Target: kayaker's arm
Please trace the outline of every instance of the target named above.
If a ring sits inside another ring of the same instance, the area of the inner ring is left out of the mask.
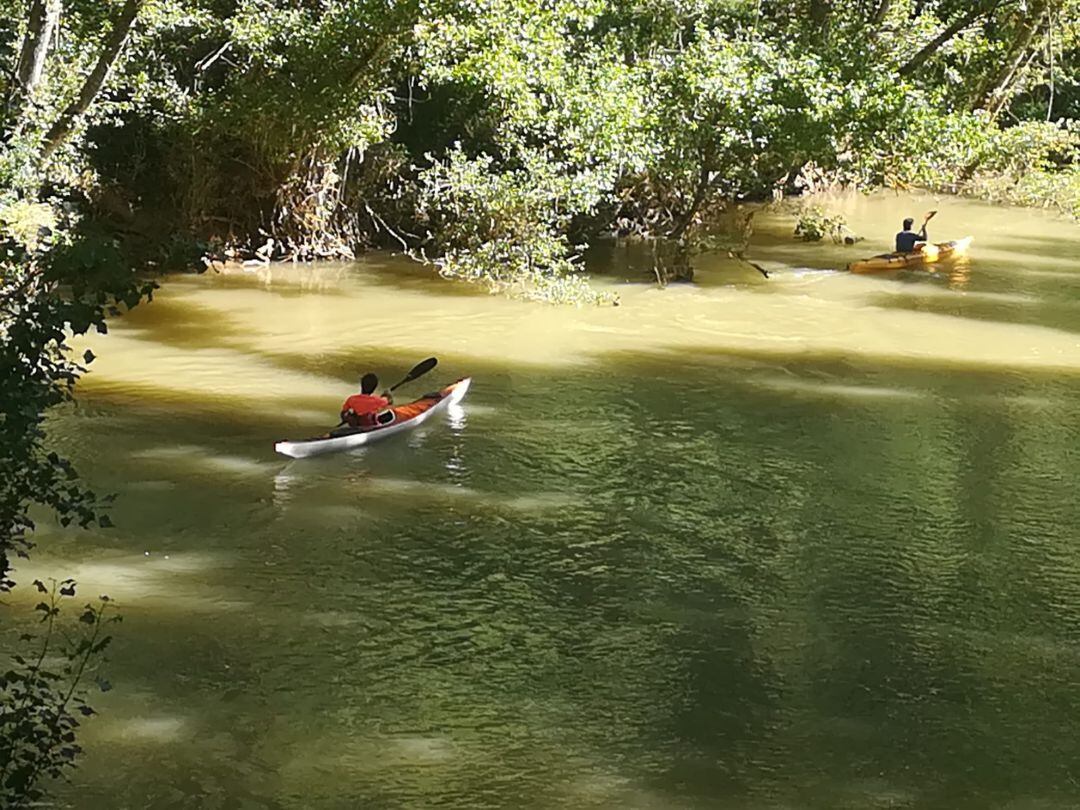
[[[931,210],[925,215],[921,229],[918,235],[922,241],[927,242],[929,241],[926,229],[927,224],[936,214],[938,210]]]

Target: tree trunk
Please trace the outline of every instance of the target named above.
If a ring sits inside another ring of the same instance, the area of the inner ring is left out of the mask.
[[[32,96],[41,79],[49,47],[58,24],[62,8],[60,0],[32,0],[29,15],[27,31],[23,41],[18,63],[17,72],[18,83],[27,98]]]
[[[76,99],[68,106],[46,134],[42,157],[48,158],[68,138],[78,119],[86,113],[101,90],[112,68],[117,60],[145,0],[126,0],[93,69],[86,78]]]
[[[964,14],[947,27],[936,37],[919,51],[899,69],[899,76],[909,76],[917,70],[944,45],[965,28],[981,16],[991,13],[999,4],[999,0],[995,0],[995,2],[975,4]]]
[[[1009,76],[1006,81],[1003,91],[990,99],[986,108],[992,117],[997,117],[1011,98],[1023,89],[1022,79],[1026,76],[1031,65],[1039,55],[1038,49],[1028,50],[1022,61]]]
[[[1028,55],[1028,50],[1047,17],[1048,9],[1046,0],[1037,0],[1032,4],[1029,12],[1019,15],[1018,28],[1008,53],[1002,63],[1000,70],[985,82],[974,100],[973,109],[985,109],[995,117],[1004,106],[1009,97],[1011,89]]]
[[[882,24],[892,6],[893,0],[880,0],[877,7],[872,16],[870,22],[872,28],[876,28]]]
[[[809,14],[812,25],[812,30],[815,32],[814,37],[823,44],[828,42],[830,33],[830,26],[832,11],[832,0],[811,0]]]
[[[707,160],[703,160],[694,196],[688,209],[668,234],[668,238],[680,240],[692,222],[704,202],[711,188],[711,172]]]

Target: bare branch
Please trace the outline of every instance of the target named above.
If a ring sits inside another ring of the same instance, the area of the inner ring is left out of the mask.
[[[222,46],[196,63],[195,68],[201,72],[205,72],[210,67],[228,51],[234,43],[230,40],[225,42]]]
[[[1016,80],[1022,73],[1022,69],[1029,56],[1029,50],[1034,39],[1041,30],[1048,16],[1048,5],[1046,0],[1036,0],[1028,13],[1019,15],[1018,27],[1009,51],[997,73],[987,79],[980,91],[975,97],[973,108],[987,109],[994,117],[1001,111],[1010,96],[1010,91]]]

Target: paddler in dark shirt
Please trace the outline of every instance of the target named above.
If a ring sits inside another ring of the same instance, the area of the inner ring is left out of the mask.
[[[376,396],[374,393],[378,386],[378,377],[372,373],[366,373],[361,379],[361,393],[350,396],[343,404],[340,416],[342,423],[354,427],[374,427],[377,423],[376,414],[392,405],[392,397],[389,391],[384,392],[382,396]]]
[[[928,238],[926,230],[926,223],[925,220],[920,231],[916,232],[912,231],[913,223],[913,218],[907,218],[903,220],[903,230],[895,235],[895,252],[900,253],[907,253],[914,252],[917,242],[927,242]]]

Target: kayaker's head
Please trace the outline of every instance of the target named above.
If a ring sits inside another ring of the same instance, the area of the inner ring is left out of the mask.
[[[908,231],[906,230],[910,230],[913,226],[914,220],[913,218],[905,218],[903,221],[903,230]]]
[[[360,385],[361,393],[367,395],[373,394],[378,386],[378,377],[373,373],[367,373],[361,378]]]

